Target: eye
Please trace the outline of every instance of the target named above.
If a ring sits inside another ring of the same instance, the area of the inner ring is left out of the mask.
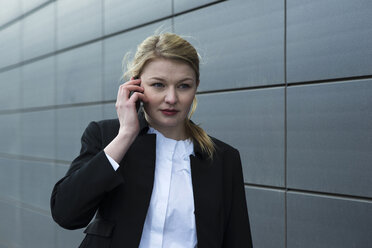
[[[184,89],[192,88],[191,87],[191,85],[189,84],[182,83],[184,84],[179,85],[179,88]]]
[[[160,88],[164,87],[164,84],[159,82],[158,82],[151,84],[151,86],[156,88]]]

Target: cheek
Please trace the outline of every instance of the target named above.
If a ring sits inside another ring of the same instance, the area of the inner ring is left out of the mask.
[[[158,96],[153,92],[149,89],[146,89],[145,87],[144,95],[145,95],[147,99],[149,104],[151,104],[157,101]]]
[[[184,101],[185,109],[186,107],[188,111],[191,107],[194,97],[194,95],[191,96],[189,96],[185,97]]]
[[[161,96],[160,98],[159,94],[154,94],[151,92],[147,91],[147,94],[145,93],[147,100],[147,102],[145,103],[143,103],[145,108],[146,109],[148,110],[157,108],[161,103]]]

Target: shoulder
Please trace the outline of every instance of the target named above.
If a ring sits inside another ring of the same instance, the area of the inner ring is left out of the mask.
[[[94,121],[91,123],[94,123],[100,127],[102,129],[111,129],[117,127],[119,127],[120,124],[118,119],[117,118],[115,119],[107,119],[98,121]]]
[[[91,121],[86,128],[85,132],[92,133],[102,132],[113,131],[113,130],[116,131],[119,129],[120,125],[118,119],[104,119],[106,120],[95,121]]]
[[[239,152],[236,148],[214,137],[210,136],[214,144],[215,148],[215,155],[220,156],[232,156],[236,157],[236,156],[240,157]]]
[[[223,151],[238,151],[237,149],[229,144],[228,144],[223,141],[221,141],[221,140],[211,136],[210,137],[212,140],[215,146],[216,150]]]
[[[95,139],[99,139],[104,143],[106,143],[110,141],[117,135],[120,125],[118,119],[104,119],[106,120],[94,121],[90,122],[85,130],[83,136],[94,137]]]

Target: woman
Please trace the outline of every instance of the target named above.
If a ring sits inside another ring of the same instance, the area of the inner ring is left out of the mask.
[[[229,247],[252,247],[251,236],[246,204],[240,156],[237,150],[226,144],[209,136],[189,119],[196,106],[195,96],[199,82],[199,57],[193,46],[177,35],[168,33],[151,36],[141,43],[125,75],[132,78],[120,86],[116,103],[117,119],[90,123],[82,136],[82,146],[80,154],[72,163],[65,177],[56,183],[51,198],[52,216],[57,223],[66,229],[76,229],[88,226],[84,232],[87,234],[80,247]],[[136,101],[142,101],[143,107],[137,113]]]

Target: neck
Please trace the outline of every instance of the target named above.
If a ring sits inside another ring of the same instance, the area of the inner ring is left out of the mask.
[[[158,131],[167,138],[173,139],[176,140],[185,140],[188,138],[186,134],[185,127],[186,126],[182,125],[171,127],[164,127],[157,125],[149,117],[145,112],[145,118],[149,125],[150,126]]]

